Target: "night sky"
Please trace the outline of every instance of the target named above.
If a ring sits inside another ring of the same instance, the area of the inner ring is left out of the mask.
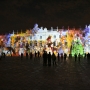
[[[85,27],[85,25],[89,25],[90,23],[90,0],[0,0],[0,34],[5,33],[12,32],[14,30],[15,32],[19,31],[18,32],[22,30],[23,31],[25,31],[27,29],[33,28],[35,23],[36,23],[40,26],[38,27],[44,26],[42,27],[47,27],[47,29],[50,29],[51,27],[56,28],[58,25],[58,28],[62,28],[63,25],[65,29],[66,28],[69,26],[71,28],[76,27],[74,28]]]

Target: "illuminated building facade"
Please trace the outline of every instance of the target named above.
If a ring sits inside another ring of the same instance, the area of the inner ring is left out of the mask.
[[[25,53],[26,51],[31,52],[31,51],[33,52],[38,51],[42,52],[44,50],[48,51],[46,52],[50,52],[52,53],[53,51],[60,54],[63,53],[72,54],[73,57],[75,53],[78,54],[84,55],[84,53],[90,53],[90,25],[85,27],[85,29],[83,30],[74,30],[70,29],[66,30],[62,29],[53,29],[51,26],[51,30],[47,30],[47,28],[42,28],[44,27],[39,28],[38,25],[39,24],[35,24],[33,29],[31,30],[27,30],[24,34],[23,32],[15,34],[13,30],[13,33],[11,34],[0,36],[0,43],[1,49],[0,47],[0,52],[2,52],[2,51],[6,53],[6,52],[8,49],[8,47],[12,47],[12,54],[14,50],[17,55],[21,54],[21,52]]]

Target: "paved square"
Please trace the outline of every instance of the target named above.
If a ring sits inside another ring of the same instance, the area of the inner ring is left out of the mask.
[[[45,66],[43,66],[43,62],[42,58],[38,58],[31,60],[28,57],[28,61],[24,56],[23,60],[20,59],[20,57],[7,57],[4,59],[0,60],[0,90],[90,90],[90,64],[89,60],[83,59],[82,58],[80,62],[78,61],[74,62],[76,61],[74,59],[62,60],[58,61],[57,59],[57,66],[53,66],[53,64],[51,67]]]

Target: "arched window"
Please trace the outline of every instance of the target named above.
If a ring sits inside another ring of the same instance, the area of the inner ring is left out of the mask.
[[[32,36],[30,36],[30,39],[32,39]]]
[[[37,41],[36,42],[35,40],[34,45],[37,46]]]
[[[54,38],[56,38],[56,35],[54,35]]]
[[[40,39],[42,39],[42,36],[40,36]]]

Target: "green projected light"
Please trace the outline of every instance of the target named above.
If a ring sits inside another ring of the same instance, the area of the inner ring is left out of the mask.
[[[84,49],[81,43],[79,42],[81,41],[73,41],[72,48],[71,49],[71,53],[73,57],[76,53],[78,57],[79,52],[80,54],[80,55],[84,56],[82,55],[84,55]]]

